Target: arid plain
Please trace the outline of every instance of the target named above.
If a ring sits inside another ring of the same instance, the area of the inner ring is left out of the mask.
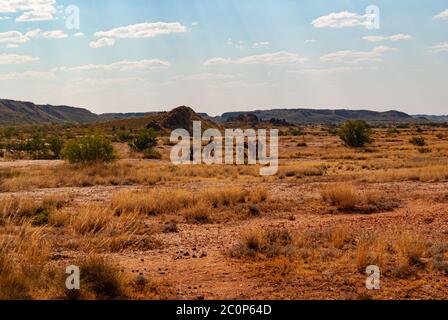
[[[340,141],[334,126],[305,125],[284,131],[280,138],[280,167],[276,176],[260,177],[257,166],[241,165],[172,165],[169,159],[171,144],[168,137],[159,137],[156,149],[162,159],[145,159],[108,131],[119,159],[111,163],[71,164],[61,160],[33,160],[6,154],[0,164],[0,298],[5,299],[417,299],[442,299],[448,296],[448,129],[442,125],[386,125],[373,129],[372,142],[363,148],[348,148]],[[65,290],[66,269],[70,265],[81,266],[81,291]],[[367,265],[378,265],[381,271],[381,289],[366,290]],[[79,127],[57,126],[59,136],[75,135]],[[3,144],[13,138],[2,130]],[[423,138],[424,143],[415,143],[415,137]]]

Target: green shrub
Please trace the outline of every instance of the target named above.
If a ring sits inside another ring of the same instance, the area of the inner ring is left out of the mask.
[[[151,149],[157,145],[157,136],[154,130],[152,129],[142,129],[136,136],[129,144],[130,148],[135,151],[139,152],[143,152],[144,150]]]
[[[339,132],[339,136],[346,145],[350,147],[363,147],[367,143],[371,142],[371,128],[367,125],[365,121],[359,120],[355,120],[353,121],[347,121],[341,128]]]
[[[60,159],[61,153],[62,150],[64,145],[64,141],[60,138],[57,136],[51,136],[47,141],[49,150],[51,151],[54,159]]]
[[[415,136],[411,138],[409,142],[414,145],[417,146],[422,147],[426,145],[426,142],[424,138],[422,137],[417,137]]]
[[[61,157],[67,160],[71,163],[82,163],[105,162],[110,162],[116,159],[116,154],[112,144],[109,140],[102,136],[97,134],[97,135],[82,137],[72,141],[67,144],[64,148],[61,153]]]

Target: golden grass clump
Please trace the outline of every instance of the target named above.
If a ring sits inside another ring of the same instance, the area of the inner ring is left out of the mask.
[[[77,213],[73,217],[71,221],[71,225],[76,232],[82,235],[93,234],[97,233],[105,229],[107,225],[111,223],[113,218],[113,212],[108,208],[103,207],[98,205],[86,205],[88,206],[81,207]]]
[[[357,240],[357,244],[355,256],[355,261],[356,267],[359,272],[364,273],[366,269],[369,265],[376,265],[382,268],[385,266],[385,261],[387,254],[387,244],[384,238],[375,234],[369,233],[365,233]]]
[[[330,185],[322,188],[321,193],[322,199],[327,202],[341,210],[346,211],[353,210],[358,202],[358,198],[357,189],[353,185],[349,184],[336,184]]]
[[[341,225],[329,230],[327,235],[329,243],[333,245],[334,247],[338,249],[342,249],[346,243],[347,243],[351,240],[351,236],[349,231],[347,227]]]
[[[113,195],[111,202],[111,207],[116,215],[135,213],[150,215],[173,214],[183,211],[189,216],[194,213],[209,211],[211,208],[232,207],[248,202],[256,204],[266,201],[268,197],[266,189],[261,187],[256,188],[251,191],[237,187],[229,187],[225,188],[213,188],[201,191],[193,192],[180,189],[174,189],[158,190],[154,189],[147,191],[122,191]]]
[[[211,221],[211,213],[212,209],[210,205],[208,203],[200,202],[198,204],[190,208],[184,209],[183,214],[186,220],[191,223],[203,224],[212,222]]]
[[[326,186],[321,189],[321,196],[323,200],[332,206],[336,207],[340,211],[366,213],[371,213],[391,211],[399,206],[399,202],[396,198],[389,196],[386,197],[383,193],[373,190],[358,191],[356,187],[350,184],[340,183],[342,184],[334,184]]]
[[[174,213],[180,210],[180,209],[189,207],[196,203],[197,199],[189,192],[182,190],[152,190],[145,192],[123,191],[113,195],[111,202],[111,205],[116,215],[132,213],[137,213],[149,215],[157,215],[161,214]]]
[[[103,300],[126,298],[127,294],[126,289],[126,281],[124,276],[121,272],[120,269],[113,264],[105,257],[96,255],[90,255],[79,264],[81,276],[81,293],[87,297],[92,296],[92,298]]]
[[[255,227],[257,228],[252,228],[243,230],[239,241],[230,251],[230,255],[235,258],[249,258],[272,259],[281,256],[290,257],[295,254],[296,244],[292,235],[287,229],[271,229],[265,230]]]
[[[427,245],[425,240],[421,236],[409,233],[410,232],[403,232],[400,237],[395,243],[396,249],[400,254],[405,264],[414,265],[421,263],[421,260],[425,253],[427,249]]]
[[[48,290],[51,281],[45,271],[49,261],[50,244],[45,240],[45,236],[40,228],[32,228],[28,225],[23,225],[15,232],[10,234],[2,235],[0,239],[0,300],[30,299],[39,295],[41,291]]]

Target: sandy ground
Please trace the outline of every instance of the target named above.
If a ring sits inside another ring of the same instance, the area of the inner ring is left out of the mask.
[[[319,202],[319,183],[301,184],[282,182],[263,184],[269,191],[273,199],[278,198],[286,201],[286,208],[263,212],[261,217],[241,220],[233,219],[225,223],[215,223],[203,225],[179,224],[179,233],[158,233],[154,236],[162,245],[156,249],[143,252],[129,251],[111,254],[112,259],[125,270],[132,273],[146,275],[150,278],[168,284],[167,295],[175,298],[198,299],[356,299],[366,293],[382,299],[397,298],[448,298],[448,279],[445,275],[435,277],[429,274],[407,280],[385,277],[380,291],[372,293],[365,290],[365,276],[351,268],[337,267],[333,270],[325,267],[311,274],[285,278],[277,281],[267,281],[260,275],[264,270],[254,270],[250,263],[230,258],[228,252],[245,228],[258,226],[264,229],[271,227],[285,227],[294,232],[319,232],[338,225],[344,225],[353,230],[373,230],[392,235],[404,230],[417,231],[435,241],[448,242],[448,202],[437,201],[438,197],[448,193],[446,183],[431,183],[409,182],[373,184],[358,187],[380,190],[400,198],[401,206],[392,212],[373,214],[331,214],[314,205]],[[27,192],[13,193],[3,193],[3,195],[23,195],[40,198],[50,194],[63,193],[72,195],[77,203],[98,202],[107,203],[114,192],[124,189],[144,189],[149,187],[135,186],[97,187],[45,189]],[[15,167],[35,165],[59,165],[59,161],[16,161],[14,162],[0,162],[0,167]],[[195,183],[178,185],[167,183],[160,187],[167,188],[174,186],[191,190],[205,189],[221,184]],[[148,217],[148,223],[158,226],[163,225],[164,221],[162,217]],[[72,251],[62,252],[68,261],[76,254]],[[253,187],[254,185],[243,184],[244,187]]]

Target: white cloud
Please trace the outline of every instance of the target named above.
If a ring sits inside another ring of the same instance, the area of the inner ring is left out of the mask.
[[[178,22],[169,23],[159,22],[154,23],[143,23],[125,26],[109,30],[110,31],[100,31],[93,34],[97,37],[110,38],[152,38],[157,36],[169,34],[174,33],[183,33],[188,32],[187,28]]]
[[[29,21],[44,21],[53,20],[54,18],[53,14],[55,14],[57,10],[55,4],[56,6],[56,0],[0,0],[0,13],[21,13],[21,15],[16,18],[16,21],[22,22]]]
[[[201,81],[216,80],[232,80],[237,78],[241,76],[242,75],[224,74],[204,73],[199,73],[201,74],[185,75],[178,75],[173,77],[174,80],[183,80],[190,81],[197,80]]]
[[[448,9],[446,10],[445,10],[439,13],[438,15],[434,16],[434,19],[448,19]]]
[[[234,59],[223,58],[217,57],[218,58],[213,58],[205,62],[204,65],[208,66],[213,65],[224,65],[228,64],[241,65],[253,65],[257,64],[270,65],[299,65],[305,63],[308,59],[301,57],[297,54],[281,51],[281,52],[261,54],[259,55],[255,55]]]
[[[333,53],[328,54],[321,57],[321,60],[325,62],[330,62],[351,64],[366,63],[382,61],[382,57],[384,53],[395,50],[396,49],[385,46],[379,46],[369,51],[340,51]]]
[[[61,30],[56,30],[54,31],[50,31],[42,32],[42,36],[43,38],[56,39],[60,39],[67,38],[68,36],[68,34]]]
[[[76,33],[75,32],[74,37],[83,37],[84,35],[84,33],[80,32]]]
[[[363,37],[363,39],[369,42],[378,42],[385,41],[387,40],[396,42],[397,41],[408,40],[412,39],[412,36],[411,35],[401,34],[395,34],[397,35],[387,36],[367,36]]]
[[[308,43],[306,44],[311,43],[315,43],[318,41],[314,39],[309,39],[304,41],[306,42],[304,43]]]
[[[24,71],[26,72],[13,72],[5,74],[0,74],[0,81],[9,80],[18,80],[28,79],[49,80],[55,80],[57,79],[55,74],[50,72],[28,71]]]
[[[115,43],[115,39],[109,38],[101,38],[97,40],[90,42],[89,47],[95,49],[107,46],[113,46]]]
[[[195,22],[197,21],[191,23],[193,24],[190,25],[194,26],[198,26],[199,24],[199,22]]]
[[[74,67],[63,67],[59,70],[70,72],[83,72],[88,71],[92,72],[99,71],[132,71],[149,70],[159,68],[166,68],[170,66],[170,63],[166,61],[158,59],[149,59],[151,60],[129,61],[122,61],[116,62],[109,64],[93,64],[85,65]]]
[[[11,31],[0,33],[0,43],[16,44],[22,44],[27,42],[35,38],[39,38],[40,37],[50,39],[62,39],[68,37],[68,36],[65,32],[61,30],[47,31],[43,31],[39,29],[35,29],[23,34],[18,31]]]
[[[346,11],[342,11],[344,12],[334,13],[334,12],[324,16],[322,16],[312,21],[312,25],[316,28],[342,28],[363,26],[367,26],[369,22],[368,19],[370,15],[361,15]]]
[[[101,86],[115,85],[120,84],[124,84],[134,82],[144,82],[145,80],[141,78],[75,78],[70,80],[71,83],[76,85],[92,87]]]
[[[431,47],[432,51],[437,52],[447,52],[448,50],[448,42],[442,42],[444,43],[439,43],[438,45]]]
[[[28,56],[12,54],[0,54],[0,65],[16,64],[20,64],[39,60],[39,58],[31,57],[33,56]]]
[[[0,34],[0,43],[24,43],[30,40],[31,39],[27,36],[18,31],[9,31],[1,33]]]
[[[12,43],[10,43],[6,45],[6,48],[10,49],[14,49],[19,47],[19,45]]]
[[[294,71],[290,71],[290,73],[298,73],[306,75],[330,75],[343,73],[347,73],[356,71],[371,70],[376,70],[376,68],[374,67],[367,68],[359,67],[339,67],[335,68],[315,69],[306,69]]]
[[[260,41],[262,42],[257,42],[252,45],[252,48],[257,48],[266,47],[270,45],[270,42],[266,41]]]

